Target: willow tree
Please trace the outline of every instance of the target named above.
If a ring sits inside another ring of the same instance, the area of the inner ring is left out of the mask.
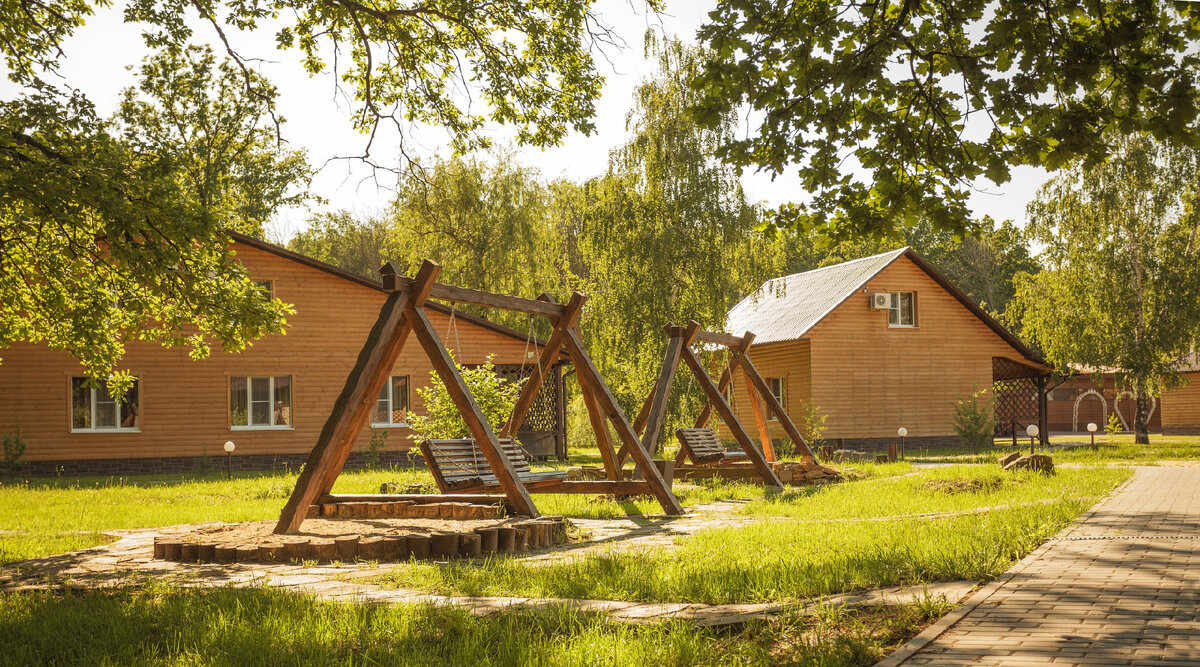
[[[655,46],[660,72],[637,87],[626,126],[633,137],[611,153],[608,174],[584,183],[577,232],[578,254],[585,264],[580,271],[590,297],[584,329],[597,361],[626,405],[632,408],[649,392],[661,362],[664,322],[695,319],[708,328],[723,329],[728,308],[741,296],[757,286],[769,270],[754,226],[759,220],[759,210],[747,202],[736,172],[713,158],[714,150],[734,134],[736,118],[729,113],[717,127],[701,128],[686,111],[697,99],[689,84],[707,55],[674,42]]]
[[[1136,403],[1135,440],[1143,445],[1149,442],[1147,427],[1151,398],[1179,380],[1178,365],[1200,342],[1200,211],[1196,210],[1196,185],[1200,172],[1200,152],[1163,145],[1141,134],[1113,139],[1118,151],[1106,162],[1095,167],[1074,166],[1046,183],[1030,206],[1029,232],[1043,247],[1041,258],[1047,269],[1037,274],[1020,276],[1010,313],[1023,324],[1023,334],[1042,348],[1048,360],[1061,369],[1084,367],[1116,369],[1122,387],[1132,392]]]

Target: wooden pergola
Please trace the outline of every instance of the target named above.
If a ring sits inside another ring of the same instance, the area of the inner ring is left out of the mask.
[[[642,434],[642,445],[646,452],[657,453],[659,446],[658,438],[664,423],[667,402],[675,374],[681,362],[687,365],[708,399],[693,424],[696,429],[705,428],[716,411],[764,483],[779,488],[783,486],[769,464],[775,459],[767,422],[768,413],[774,415],[787,435],[805,455],[817,459],[815,455],[748,355],[755,336],[749,332],[740,337],[725,333],[703,330],[695,320],[682,327],[670,323],[664,327],[668,340],[663,365],[653,390],[646,400],[635,421],[635,429]],[[724,396],[739,368],[745,378],[751,406],[762,445],[760,451]],[[701,361],[691,347],[695,343],[726,347],[732,356],[715,384]],[[676,461],[677,466],[683,463],[685,455],[682,451]],[[624,448],[620,451],[621,459],[631,451]]]
[[[535,517],[540,514],[498,441],[515,435],[542,386],[538,382],[526,382],[509,418],[498,434],[488,424],[428,317],[424,305],[430,299],[506,310],[548,317],[554,328],[538,359],[538,376],[545,375],[564,349],[574,365],[609,478],[605,480],[583,481],[560,480],[536,490],[549,493],[652,494],[668,514],[682,514],[684,510],[650,459],[649,451],[639,446],[637,435],[586,351],[577,324],[587,296],[576,291],[567,304],[557,304],[547,293],[535,300],[441,284],[436,282],[442,267],[426,259],[413,279],[401,275],[395,265],[389,262],[380,271],[389,294],[304,467],[275,527],[275,533],[296,533],[313,505],[368,499],[375,500],[399,499],[399,495],[339,496],[330,493],[386,379],[411,333],[415,336],[463,417],[470,433],[491,468],[510,507],[519,514]],[[609,423],[631,453],[641,479],[623,480],[615,464],[617,456],[608,438]]]

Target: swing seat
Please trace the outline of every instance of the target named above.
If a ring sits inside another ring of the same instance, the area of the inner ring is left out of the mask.
[[[744,452],[738,451],[734,452],[725,450],[720,441],[715,430],[708,428],[678,428],[676,434],[682,449],[694,465],[707,465],[748,460],[748,456]]]
[[[481,488],[485,489],[499,487],[499,481],[474,439],[432,439],[420,442],[420,447],[428,467],[441,491],[447,493]],[[530,469],[527,457],[518,442],[512,438],[503,438],[499,440],[503,453],[516,471],[518,479],[526,486],[540,482],[564,480],[567,476],[567,471],[534,472]]]

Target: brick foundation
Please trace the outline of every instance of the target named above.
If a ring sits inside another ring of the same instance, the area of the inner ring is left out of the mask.
[[[12,473],[19,477],[72,476],[102,476],[156,474],[199,473],[205,466],[204,457],[151,457],[145,458],[45,461],[23,461]],[[235,453],[230,460],[232,470],[241,471],[298,470],[307,460],[308,454],[248,455],[239,455]],[[380,452],[378,465],[404,467],[424,466],[421,458],[408,452]],[[366,464],[365,453],[356,451],[350,454],[345,465],[346,469],[363,468]],[[223,472],[226,466],[225,455],[207,457],[208,472]]]
[[[832,438],[823,440],[819,445],[827,445],[836,450],[840,448],[866,452],[886,452],[888,444],[899,444],[899,438],[894,436],[881,438]],[[908,436],[905,440],[905,448],[908,453],[921,448],[935,448],[939,449],[952,448],[958,448],[967,449],[967,445],[957,436],[944,436],[918,437]]]

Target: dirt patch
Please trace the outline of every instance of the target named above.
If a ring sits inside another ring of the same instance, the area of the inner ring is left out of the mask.
[[[411,533],[430,534],[436,532],[473,532],[479,528],[491,526],[495,527],[515,523],[517,519],[489,519],[471,520],[404,518],[375,518],[369,519],[316,518],[305,520],[299,532],[289,535],[274,535],[273,530],[277,521],[258,521],[210,526],[179,536],[180,540],[194,542],[209,541],[238,544],[259,543],[270,541],[285,542],[308,538],[329,538],[348,535],[379,536]]]
[[[1004,480],[998,476],[993,478],[978,479],[954,478],[929,480],[920,485],[921,490],[939,493],[953,494],[966,493],[979,493],[996,491],[1004,485]]]

